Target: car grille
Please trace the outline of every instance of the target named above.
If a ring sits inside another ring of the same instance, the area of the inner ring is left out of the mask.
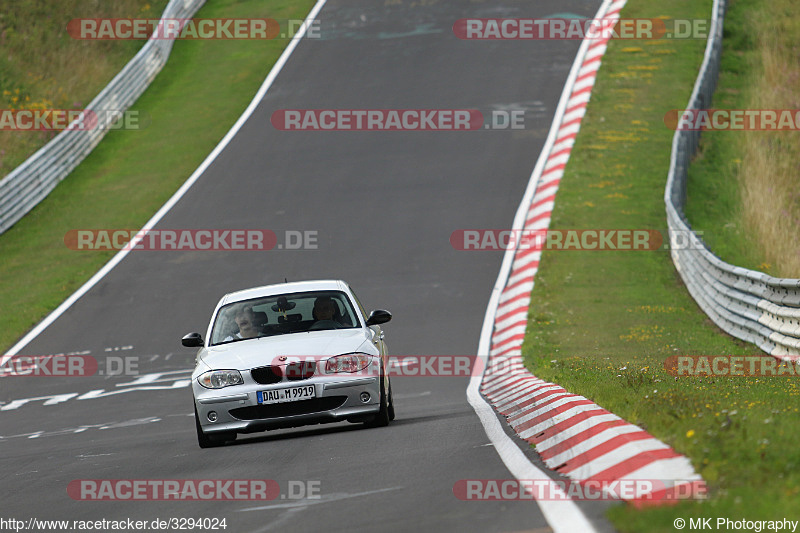
[[[267,385],[277,383],[282,381],[282,372],[280,367],[276,367],[273,371],[273,367],[269,366],[255,368],[250,370],[251,376],[256,383]]]
[[[297,381],[307,379],[314,376],[316,365],[316,361],[300,361],[288,364],[285,368],[278,366],[268,366],[251,369],[251,376],[256,383],[267,385],[281,382],[285,373],[286,379],[290,381]]]
[[[297,415],[308,414],[335,409],[342,406],[347,399],[347,396],[333,396],[329,397],[319,398],[274,404],[251,406],[233,409],[229,411],[230,415],[240,420],[253,420],[284,417]]]

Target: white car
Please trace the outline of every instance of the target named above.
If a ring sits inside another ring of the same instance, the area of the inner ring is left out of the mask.
[[[341,280],[284,283],[245,290],[225,295],[216,306],[204,340],[198,332],[183,336],[182,345],[189,347],[199,347],[192,379],[197,435],[200,448],[216,446],[235,439],[237,434],[339,421],[360,422],[368,426],[385,426],[395,418],[384,334],[380,326],[393,316],[386,310],[375,310],[368,315],[348,285]]]

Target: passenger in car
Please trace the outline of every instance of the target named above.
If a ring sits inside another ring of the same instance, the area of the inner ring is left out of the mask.
[[[234,319],[239,329],[239,331],[233,335],[226,337],[223,341],[229,341],[239,339],[243,339],[257,337],[261,332],[257,320],[256,314],[253,310],[252,305],[246,305],[239,308],[236,312]],[[266,317],[262,317],[264,318],[263,322],[266,322]]]

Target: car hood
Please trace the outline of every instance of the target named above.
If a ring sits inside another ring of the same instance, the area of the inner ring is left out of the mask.
[[[358,351],[366,343],[372,347],[368,332],[360,329],[315,331],[244,340],[211,347],[204,350],[200,357],[204,363],[213,369],[231,369],[244,370],[272,364],[278,364],[277,358],[281,356],[331,356]],[[376,352],[373,348],[370,353]]]

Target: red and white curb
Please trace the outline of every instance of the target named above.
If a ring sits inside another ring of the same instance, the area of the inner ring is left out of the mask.
[[[689,460],[643,430],[604,409],[582,396],[571,394],[560,386],[538,379],[523,366],[521,348],[527,325],[527,317],[534,281],[541,256],[541,249],[507,250],[484,321],[479,354],[489,354],[486,372],[471,381],[468,398],[480,415],[490,437],[496,436],[496,428],[490,428],[481,401],[485,396],[499,413],[504,415],[519,437],[535,445],[537,451],[549,468],[580,483],[621,480],[660,480],[659,488],[650,493],[649,501],[671,497],[678,491],[683,495],[703,484],[702,479],[694,470]],[[602,58],[607,48],[607,37],[583,41],[563,93],[548,137],[515,218],[513,230],[545,230],[549,227],[556,194],[584,115]],[[618,19],[626,0],[606,0],[597,13],[597,18]],[[575,525],[554,523],[547,519],[556,530],[577,530]],[[537,502],[548,517],[547,502]],[[509,465],[516,478],[521,479]]]

